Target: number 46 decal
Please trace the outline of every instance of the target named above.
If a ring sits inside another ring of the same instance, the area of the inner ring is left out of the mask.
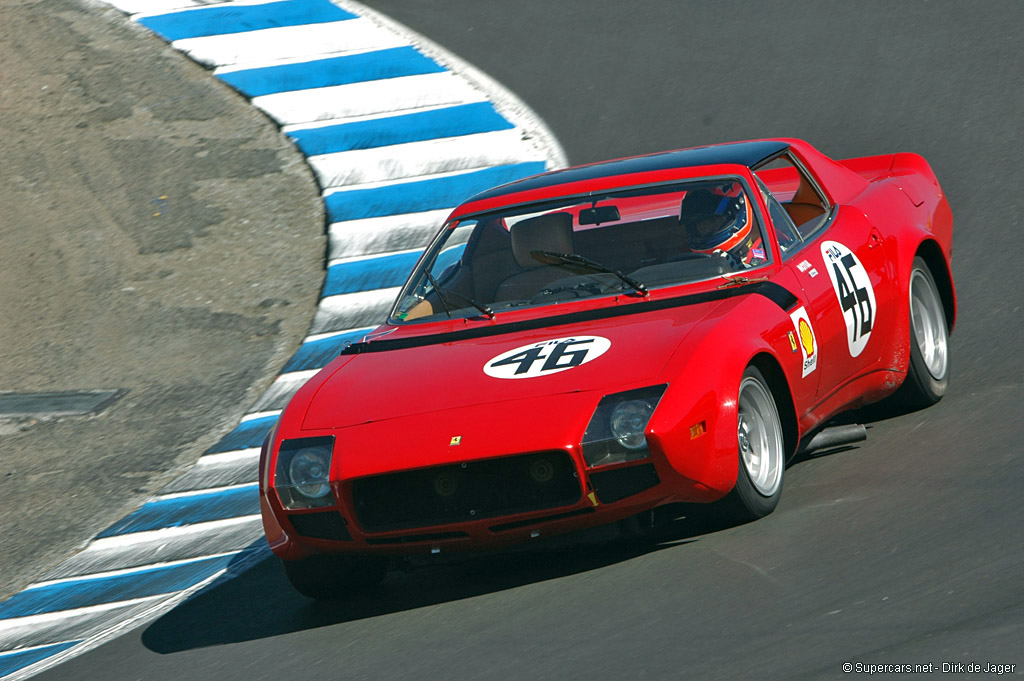
[[[541,341],[507,351],[493,358],[484,365],[484,372],[489,376],[505,379],[530,378],[556,373],[577,367],[594,359],[605,353],[611,347],[611,342],[606,338],[594,336],[578,336]]]
[[[857,357],[867,345],[873,327],[877,308],[873,289],[867,273],[859,259],[845,245],[832,241],[826,241],[821,244],[821,252],[840,306],[842,308],[847,329],[847,338],[851,357]]]

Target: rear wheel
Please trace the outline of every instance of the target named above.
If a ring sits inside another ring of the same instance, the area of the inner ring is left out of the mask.
[[[731,512],[739,520],[752,520],[765,516],[774,510],[781,496],[785,459],[785,449],[783,427],[775,399],[764,377],[755,366],[747,367],[741,381],[738,396],[737,447],[739,461],[736,485],[726,500]]]
[[[915,257],[911,273],[909,289],[910,353],[910,364],[905,382],[897,394],[900,401],[909,407],[926,407],[938,402],[946,392],[949,372],[948,326],[942,301],[933,277],[925,261],[919,257]]]
[[[382,581],[386,573],[388,565],[386,559],[351,556],[326,555],[312,557],[297,561],[282,561],[285,572],[292,586],[304,596],[319,600],[334,600],[354,595],[371,590]]]

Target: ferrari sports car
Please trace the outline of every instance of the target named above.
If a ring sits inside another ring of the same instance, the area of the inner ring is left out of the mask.
[[[802,140],[768,139],[671,151],[545,173],[486,191],[456,208],[418,262],[384,323],[345,350],[297,392],[264,443],[259,474],[265,535],[295,588],[312,598],[333,598],[380,581],[392,557],[486,550],[637,517],[673,503],[712,503],[744,521],[763,517],[779,504],[787,460],[830,432],[826,424],[840,412],[888,398],[917,409],[942,399],[949,375],[948,341],[957,305],[951,273],[952,213],[928,162],[911,152],[833,161]]]

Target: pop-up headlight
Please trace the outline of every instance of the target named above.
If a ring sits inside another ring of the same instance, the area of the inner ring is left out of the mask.
[[[329,477],[334,439],[333,435],[318,437],[283,440],[278,455],[274,480],[274,486],[286,509],[301,509],[328,506],[333,503],[329,482]]]
[[[649,456],[645,432],[648,423],[667,386],[664,384],[607,395],[601,399],[588,425],[582,441],[583,454],[588,466],[595,467],[636,460]]]

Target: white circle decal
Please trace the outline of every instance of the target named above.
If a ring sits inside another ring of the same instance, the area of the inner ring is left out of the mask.
[[[485,364],[483,370],[488,376],[504,379],[532,378],[560,372],[580,366],[604,354],[611,347],[611,342],[606,338],[594,336],[576,336],[566,338],[552,339],[518,347],[498,355]]]
[[[873,288],[866,270],[853,252],[843,244],[832,241],[824,241],[820,248],[835,292],[844,316],[847,329],[847,337],[850,355],[855,358],[863,351],[869,340],[874,324],[876,309],[876,303]]]

